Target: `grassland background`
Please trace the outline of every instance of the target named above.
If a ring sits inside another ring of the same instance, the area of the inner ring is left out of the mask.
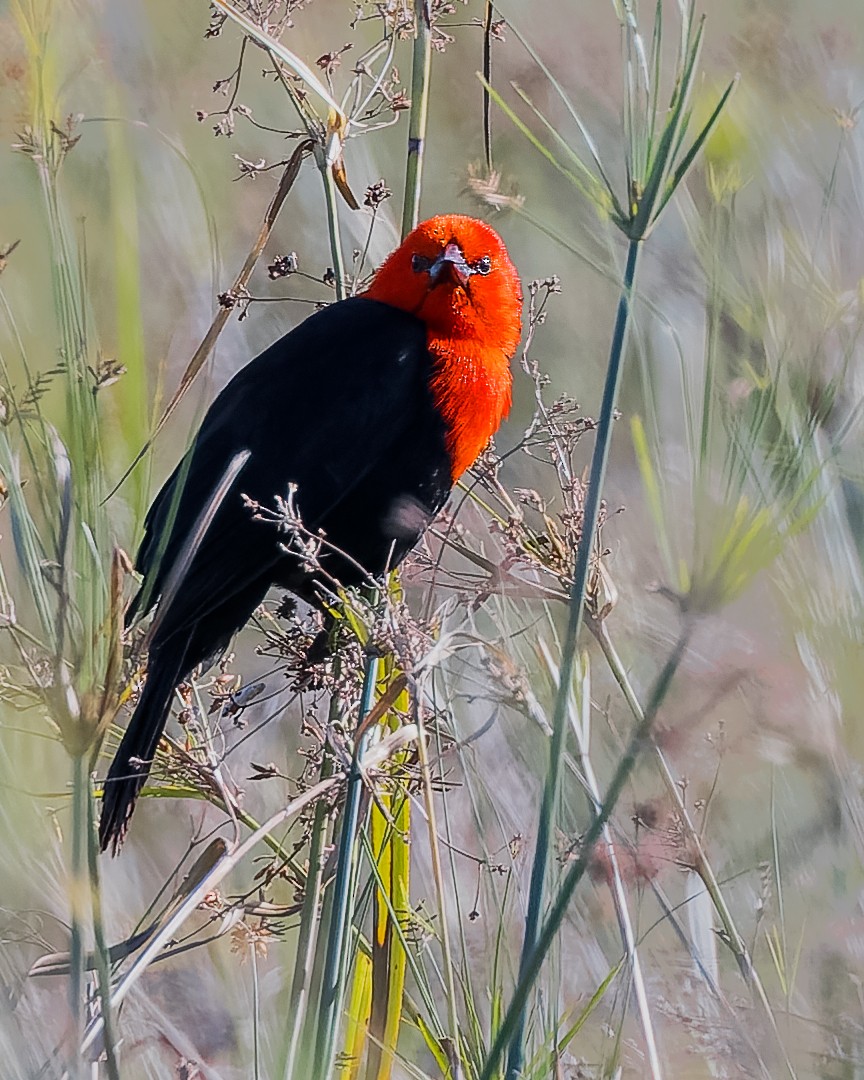
[[[864,534],[860,517],[862,377],[860,331],[864,317],[864,146],[856,108],[864,98],[864,20],[855,1],[710,3],[699,111],[737,71],[742,78],[712,153],[738,188],[717,212],[702,168],[647,245],[607,490],[610,508],[626,507],[603,531],[619,598],[609,621],[634,684],[643,691],[676,636],[668,600],[651,587],[667,578],[629,434],[632,415],[644,416],[665,493],[666,530],[684,553],[706,504],[693,496],[687,401],[699,400],[704,373],[707,281],[723,296],[717,393],[733,406],[773,382],[809,453],[821,453],[819,509],[812,524],[729,604],[703,618],[660,722],[663,741],[697,817],[708,799],[704,841],[771,1000],[785,1053],[797,1077],[854,1078],[864,1075],[862,856]],[[239,38],[231,26],[208,42],[206,3],[54,3],[51,54],[61,113],[83,115],[59,181],[66,213],[85,257],[93,348],[126,366],[120,383],[99,392],[108,479],[119,478],[174,388],[256,233],[279,172],[238,180],[238,161],[287,157],[281,137],[242,123],[228,139],[195,114],[225,106],[210,87],[235,67]],[[16,1076],[35,1076],[63,1030],[66,1002],[62,979],[25,983],[26,971],[42,952],[67,948],[68,760],[39,708],[22,708],[9,676],[0,705],[0,971],[5,1051]],[[491,213],[525,281],[557,274],[562,284],[533,346],[557,393],[573,394],[588,415],[596,412],[614,313],[621,248],[610,228],[495,110],[494,157],[505,187],[524,196],[524,212]],[[728,1011],[709,1000],[690,955],[662,920],[651,882],[682,904],[693,879],[663,824],[670,808],[647,765],[618,807],[618,825],[631,836],[636,803],[655,805],[661,825],[642,845],[651,870],[630,873],[630,901],[667,1076],[754,1076],[746,1043],[753,1039],[779,1077],[787,1067],[722,942],[704,928],[712,913],[697,899],[681,915],[724,990]],[[454,770],[446,800],[456,846],[506,862],[514,885],[502,916],[497,882],[470,861],[455,862],[465,956],[482,988],[500,925],[510,950],[503,981],[512,978],[545,752],[544,734],[494,694],[494,678],[478,662],[456,697],[460,738],[498,718]],[[252,1005],[250,974],[224,939],[154,968],[123,1012],[124,1076],[168,1076],[185,1057],[213,1076],[247,1077]],[[56,368],[58,334],[51,295],[51,249],[34,163],[13,149],[30,110],[29,60],[13,9],[0,7],[0,247],[19,240],[0,281],[16,330],[0,315],[0,347],[22,386],[21,351],[34,372]],[[620,29],[611,3],[533,2],[501,6],[581,109],[608,160],[622,164]],[[489,212],[468,191],[468,170],[482,159],[479,29],[462,25],[433,61],[430,125],[421,212]],[[253,304],[244,320],[231,319],[212,361],[144,463],[108,506],[116,542],[133,549],[148,495],[174,465],[206,403],[235,369],[305,315],[301,304]],[[103,869],[108,940],[127,934],[186,849],[196,813],[181,802],[153,799],[140,806],[127,850]],[[581,886],[547,978],[550,1012],[582,1008],[620,957],[620,941],[602,871]],[[562,1076],[646,1075],[638,1024],[611,992],[567,1051]],[[252,285],[255,296],[284,293],[262,270],[269,256],[295,249],[306,272],[320,276],[330,263],[318,173],[307,164],[283,211]],[[350,30],[351,4],[318,0],[296,11],[289,46],[309,61],[349,40],[374,40],[372,25]],[[407,127],[403,122],[347,144],[347,177],[358,195],[381,176],[400,194]],[[494,599],[469,618],[480,634],[520,632],[509,656],[541,698],[551,691],[532,643],[531,607]],[[493,51],[495,85],[518,81],[572,143],[578,139],[556,94],[512,31]],[[610,728],[626,731],[631,721],[597,654],[593,687],[596,770],[606,778],[618,749]],[[231,768],[242,787],[250,758],[294,773],[298,718],[288,713],[241,747]],[[290,931],[260,962],[264,1057],[278,1044]],[[283,125],[285,104],[253,60],[239,98],[262,124]],[[517,442],[533,411],[533,387],[517,373],[514,411],[497,444],[503,450]],[[517,455],[506,482],[555,496],[547,471]],[[370,255],[378,261],[398,240],[398,198],[384,205]],[[561,853],[586,819],[579,787],[568,781]],[[723,462],[732,434],[718,431],[711,505],[723,528]],[[419,907],[432,894],[425,850],[417,839],[411,901]],[[407,1031],[403,1075],[436,1074],[417,1037]],[[364,244],[369,214],[340,209],[346,250]],[[247,806],[258,817],[285,793],[247,782]],[[7,515],[0,550],[13,596],[18,586]],[[247,640],[238,647],[247,678],[270,667]],[[465,523],[493,553],[496,540],[468,510]],[[291,282],[291,293],[327,300],[326,286]],[[49,387],[44,409],[61,423],[63,399]],[[454,24],[483,14],[471,3],[455,7]],[[777,453],[795,427],[777,427]],[[468,919],[480,881],[479,918]]]

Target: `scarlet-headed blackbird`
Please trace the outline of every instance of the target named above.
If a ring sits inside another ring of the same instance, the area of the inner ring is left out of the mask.
[[[319,602],[321,581],[351,586],[399,564],[444,504],[456,479],[472,465],[509,410],[511,395],[510,363],[521,333],[520,281],[499,236],[487,224],[465,216],[443,215],[420,224],[378,270],[365,294],[337,302],[314,314],[238,372],[213,402],[189,451],[158,494],[149,511],[136,564],[144,579],[126,622],[155,608],[144,688],[106,779],[99,831],[101,848],[119,848],[166,722],[175,687],[197,667],[218,657],[275,584],[314,604]],[[291,541],[262,508],[273,508],[296,484],[295,507],[306,530],[325,537],[316,568],[291,550]]]

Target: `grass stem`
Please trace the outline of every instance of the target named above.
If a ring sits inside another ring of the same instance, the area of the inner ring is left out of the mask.
[[[88,789],[87,810],[87,852],[94,940],[94,950],[101,1014],[103,1018],[103,1048],[106,1060],[105,1066],[108,1080],[121,1080],[116,1051],[113,1010],[111,1004],[111,975],[109,947],[105,937],[102,913],[95,804]]]
[[[257,941],[253,940],[249,945],[253,998],[253,1080],[260,1080],[261,1075],[260,1066],[260,993],[257,951]]]
[[[368,740],[367,731],[357,741],[348,782],[345,805],[342,816],[332,910],[329,928],[318,1018],[318,1035],[316,1041],[313,1076],[321,1079],[331,1076],[344,986],[346,959],[350,952],[348,941],[352,913],[355,845],[363,786],[363,778],[359,764]],[[359,729],[372,707],[376,686],[379,657],[370,653],[366,661],[358,724]]]
[[[402,224],[403,239],[418,223],[428,111],[431,65],[431,27],[429,21],[428,0],[415,0],[415,30],[411,90],[411,101]]]
[[[72,803],[72,847],[69,872],[70,876],[69,888],[71,933],[70,938],[70,973],[68,989],[73,1042],[69,1073],[72,1080],[77,1080],[82,1074],[82,1060],[80,1052],[84,1028],[84,1009],[86,966],[86,954],[84,936],[89,888],[87,849],[89,783],[88,760],[86,754],[78,754],[71,759],[73,768]]]
[[[492,53],[491,49],[494,14],[494,5],[492,0],[485,0],[483,43],[483,135],[484,155],[487,175],[491,176],[493,167],[491,123],[491,96],[487,87],[491,85],[492,73]]]
[[[538,934],[544,901],[546,876],[559,794],[567,726],[567,708],[592,556],[611,439],[614,416],[622,372],[640,244],[638,240],[631,240],[628,245],[624,277],[618,305],[592,462],[571,594],[567,630],[562,650],[559,685],[554,709],[548,768],[542,799],[520,964],[519,984],[523,983],[538,943]],[[523,1067],[525,1020],[524,1014],[513,1034],[506,1075],[509,1080],[516,1080]]]
[[[342,252],[340,227],[339,222],[336,186],[332,168],[327,162],[323,148],[316,144],[315,157],[323,180],[329,242],[335,280],[336,300],[344,299],[346,294],[345,288],[346,283],[344,262]]]
[[[290,1027],[284,1068],[281,1073],[285,1080],[293,1080],[310,991],[310,985],[315,947],[318,936],[318,920],[323,872],[323,857],[330,810],[327,801],[322,799],[316,803],[310,840],[308,863],[297,943],[294,969],[289,999],[288,1014],[290,1018]],[[326,780],[332,773],[332,757],[325,752],[320,777],[322,781]]]

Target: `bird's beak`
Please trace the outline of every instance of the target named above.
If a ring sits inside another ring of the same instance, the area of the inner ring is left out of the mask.
[[[451,241],[446,246],[444,250],[432,264],[429,269],[430,288],[438,285],[449,276],[464,287],[467,283],[473,272],[466,260],[460,247],[455,241]]]

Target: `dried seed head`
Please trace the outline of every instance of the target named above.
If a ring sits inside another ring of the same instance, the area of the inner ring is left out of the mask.
[[[385,180],[381,178],[366,189],[364,200],[364,205],[375,210],[386,200],[391,197],[392,192],[386,185]]]
[[[497,210],[512,209],[517,209],[523,205],[524,197],[518,193],[514,187],[508,184],[509,190],[504,189],[501,173],[496,170],[486,171],[485,166],[469,165],[466,187],[468,192],[483,205],[491,207]]]
[[[271,280],[287,277],[299,271],[299,260],[297,252],[293,251],[285,255],[278,255],[274,259],[267,267],[268,275]]]

